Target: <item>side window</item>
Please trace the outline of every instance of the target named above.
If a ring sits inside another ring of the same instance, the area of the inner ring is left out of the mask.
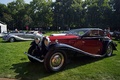
[[[93,30],[89,33],[91,34],[89,35],[95,37],[93,36],[97,37],[95,36],[101,36],[99,30]]]
[[[85,32],[84,31],[80,31],[79,30],[78,35],[82,36]]]
[[[95,37],[104,36],[104,32],[101,30],[93,30],[89,31],[85,36],[88,37]]]
[[[99,31],[99,35],[101,36],[104,36],[104,31]]]

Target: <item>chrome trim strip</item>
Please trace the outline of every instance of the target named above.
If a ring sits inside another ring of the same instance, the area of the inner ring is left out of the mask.
[[[93,57],[103,57],[107,54],[100,55],[98,54],[94,54],[87,52],[84,51],[74,47],[66,44],[58,44],[60,45],[64,48],[66,47],[68,49],[69,47],[70,50],[77,51],[79,53],[80,53]],[[63,46],[64,46],[65,47],[63,47]]]
[[[23,53],[30,57],[40,62],[44,62],[44,60],[41,60],[31,55],[26,52]]]

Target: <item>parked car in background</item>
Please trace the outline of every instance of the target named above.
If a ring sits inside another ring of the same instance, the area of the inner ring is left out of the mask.
[[[34,38],[39,37],[39,38],[43,37],[43,36],[42,32],[41,34],[37,32],[39,31],[26,31],[28,32],[22,31],[12,31],[8,33],[3,36],[3,40],[6,41],[12,42],[17,41],[30,40],[34,40]]]
[[[117,40],[120,39],[120,31],[114,31],[113,33],[113,37]]]
[[[104,30],[104,34],[110,38],[111,40],[113,35],[112,32],[106,31],[105,31]]]
[[[116,50],[116,45],[109,37],[105,35],[105,33],[102,29],[96,28],[83,28],[79,29],[76,29],[68,31],[65,35],[54,35],[46,37],[43,37],[43,39],[35,39],[32,43],[31,41],[31,45],[27,52],[24,53],[28,56],[28,57],[31,62],[37,62],[35,61],[44,62],[44,65],[47,71],[54,72],[62,70],[65,66],[67,61],[72,57],[80,55],[79,56],[83,55],[82,56],[99,57],[111,56],[113,52],[113,50]]]

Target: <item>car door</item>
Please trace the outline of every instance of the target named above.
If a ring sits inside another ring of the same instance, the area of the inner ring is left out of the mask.
[[[15,36],[17,38],[22,38],[24,36],[23,32],[11,32],[10,34]]]
[[[100,54],[102,50],[103,46],[102,41],[101,42],[102,38],[99,34],[99,31],[97,30],[92,30],[94,31],[90,31],[92,32],[90,33],[86,36],[84,36],[77,41],[76,45],[77,45],[79,44],[78,48],[84,51],[88,52],[92,54]],[[92,34],[91,35],[91,33],[92,33]]]
[[[24,32],[19,32],[15,34],[17,35],[15,36],[18,36],[20,38],[24,38],[25,34],[24,36]]]
[[[34,35],[36,35],[31,32],[26,32],[24,38],[29,39],[34,39],[34,36]]]

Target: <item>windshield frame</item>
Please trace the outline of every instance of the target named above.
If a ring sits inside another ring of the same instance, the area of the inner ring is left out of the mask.
[[[72,29],[74,30],[67,31],[66,34],[71,34],[79,36],[82,36],[86,34],[89,30],[81,29]]]

